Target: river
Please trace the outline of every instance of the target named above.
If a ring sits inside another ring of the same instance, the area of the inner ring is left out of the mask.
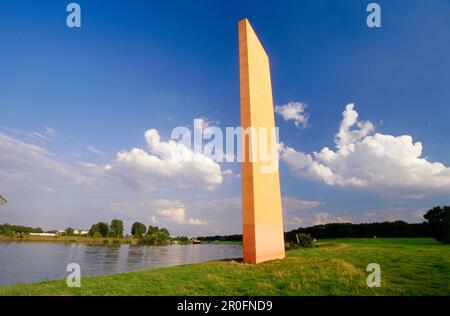
[[[234,244],[169,245],[165,246],[132,246],[127,244],[121,245],[90,245],[73,243],[69,244],[25,242],[14,242],[6,243],[0,242],[0,285],[8,285],[22,283],[28,283],[65,278],[71,273],[66,271],[67,266],[70,262],[80,264],[82,276],[93,275],[102,275],[147,268],[162,267],[215,260],[238,258],[242,258],[242,246]]]

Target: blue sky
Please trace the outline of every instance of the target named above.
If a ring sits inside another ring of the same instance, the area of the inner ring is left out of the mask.
[[[239,164],[220,164],[221,172],[230,168],[234,174],[225,176],[214,189],[208,190],[200,182],[183,189],[170,182],[181,175],[171,174],[172,179],[151,179],[156,185],[143,189],[129,183],[127,166],[117,164],[117,153],[134,148],[146,149],[144,134],[148,129],[157,129],[162,141],[167,142],[172,129],[177,126],[191,126],[195,117],[222,127],[239,125],[239,88],[237,22],[245,16],[250,20],[270,57],[275,105],[285,105],[291,102],[307,104],[303,114],[309,115],[307,127],[297,127],[294,122],[277,115],[281,143],[297,152],[311,155],[327,147],[337,152],[335,141],[347,104],[353,103],[360,121],[370,121],[374,129],[349,145],[362,144],[350,160],[343,155],[338,165],[330,165],[315,159],[333,172],[333,181],[311,172],[315,165],[298,167],[303,156],[282,157],[280,165],[282,192],[285,199],[285,219],[287,229],[331,221],[422,220],[419,214],[433,206],[447,203],[450,190],[450,109],[450,5],[448,1],[378,1],[382,10],[382,27],[375,29],[366,27],[367,1],[110,1],[78,1],[82,10],[82,29],[71,29],[66,26],[66,1],[5,1],[0,3],[0,135],[4,135],[0,146],[0,191],[10,202],[0,210],[0,221],[55,228],[71,226],[88,228],[92,222],[120,217],[128,224],[136,220],[165,226],[177,234],[237,233],[241,230]],[[386,156],[366,152],[373,142],[386,149]],[[422,150],[418,157],[408,157],[415,142],[421,142]],[[367,181],[363,186],[343,181],[354,177]],[[107,164],[118,172],[108,175],[102,174]],[[397,142],[403,134],[411,136],[412,142]],[[376,133],[393,138],[369,138]],[[198,177],[211,184],[207,173]],[[182,173],[195,177],[195,168],[185,167],[193,173]],[[400,169],[399,174],[392,174],[390,166]]]

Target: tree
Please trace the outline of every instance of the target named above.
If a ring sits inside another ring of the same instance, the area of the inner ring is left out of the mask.
[[[92,236],[98,236],[107,237],[109,232],[109,226],[108,224],[103,222],[99,222],[99,223],[92,225],[89,231],[89,235]]]
[[[450,206],[446,206],[442,207],[438,206],[428,211],[424,216],[433,233],[434,236],[437,241],[447,244],[450,243]]]
[[[160,245],[167,244],[167,243],[170,238],[170,234],[168,230],[164,228],[160,229],[157,227],[150,226],[145,237],[142,241],[144,244],[155,245]]]
[[[99,231],[98,224],[93,224],[95,225],[92,225],[89,231],[89,235],[92,236],[93,236],[97,233],[100,234]]]
[[[108,223],[103,222],[99,222],[98,224],[99,232],[101,233],[102,237],[107,237],[109,232],[109,227]]]
[[[136,237],[141,238],[145,235],[146,231],[146,226],[143,224],[139,222],[135,222],[132,226],[131,230],[131,234]]]
[[[170,234],[169,232],[166,228],[162,228],[161,230],[160,228],[160,232],[166,236],[167,236],[167,240],[168,239],[170,238]]]
[[[65,234],[70,236],[71,235],[75,234],[74,233],[74,229],[73,229],[70,227],[69,227],[65,229]]]
[[[110,228],[110,236],[118,238],[122,238],[124,229],[123,221],[118,219],[114,219],[111,221]]]
[[[150,235],[159,231],[159,228],[156,226],[149,225],[147,231],[147,235]]]

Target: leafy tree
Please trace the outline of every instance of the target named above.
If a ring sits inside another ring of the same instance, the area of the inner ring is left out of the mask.
[[[131,234],[136,237],[141,238],[145,235],[146,231],[146,226],[143,224],[139,222],[134,222],[131,229]]]
[[[438,206],[428,211],[424,216],[433,233],[434,236],[437,241],[447,244],[450,243],[450,206],[446,206],[442,207]]]
[[[99,232],[101,233],[102,237],[107,237],[109,232],[109,227],[108,223],[103,222],[99,222],[98,224]]]
[[[150,225],[148,228],[147,233],[145,237],[142,241],[144,244],[155,245],[159,245],[166,244],[170,238],[170,234],[168,230],[164,228],[155,227]]]
[[[93,224],[95,225],[92,225],[90,229],[88,234],[91,236],[93,236],[97,233],[99,233],[99,231],[98,224]]]
[[[69,235],[69,236],[74,234],[74,230],[70,227],[68,227],[67,229],[66,227],[65,234],[68,235]]]
[[[168,230],[166,228],[162,228],[161,230],[160,228],[160,232],[167,236],[167,240],[168,239],[170,238],[170,234]]]
[[[147,231],[147,235],[150,235],[159,231],[159,228],[156,226],[149,225]]]
[[[114,219],[111,221],[110,228],[110,236],[118,238],[120,237],[121,239],[123,236],[124,228],[123,221],[118,219]]]
[[[0,225],[0,235],[2,235],[10,237],[14,236],[15,234],[13,230],[11,230],[10,225],[6,224],[4,225]]]
[[[169,235],[164,232],[160,230],[158,231],[146,236],[143,240],[143,243],[151,245],[160,245],[167,244],[167,243],[169,239]]]
[[[97,236],[102,235],[100,236],[104,237],[108,236],[109,230],[109,226],[108,224],[103,222],[99,222],[99,223],[92,225],[89,231],[89,235],[92,236]]]

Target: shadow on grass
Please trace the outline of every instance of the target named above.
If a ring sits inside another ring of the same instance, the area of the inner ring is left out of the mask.
[[[227,259],[219,260],[219,262],[237,263],[239,263],[243,264],[244,262],[243,263],[243,258],[231,258]]]

